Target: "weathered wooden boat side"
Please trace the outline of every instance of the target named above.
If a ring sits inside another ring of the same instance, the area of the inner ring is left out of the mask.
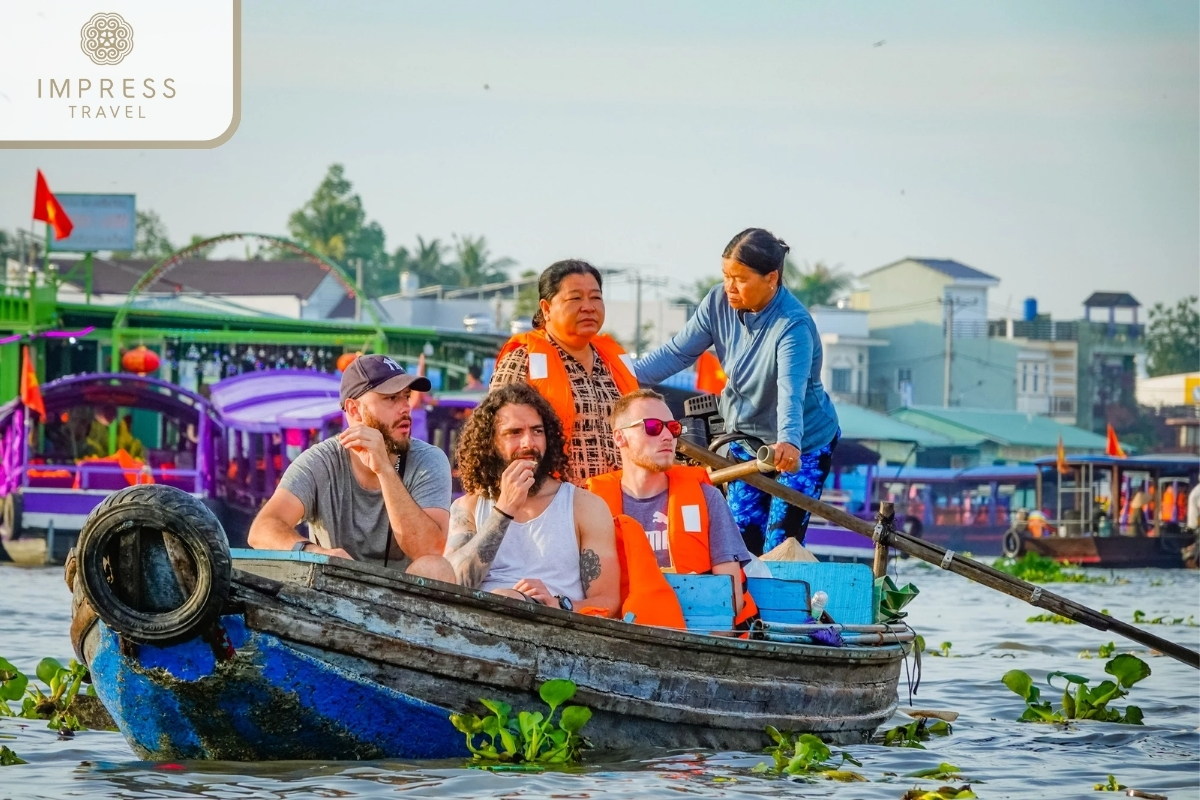
[[[894,712],[903,646],[830,648],[700,635],[580,616],[403,575],[377,567],[304,554],[271,554],[269,558],[237,559],[227,612],[210,633],[167,648],[124,641],[99,621],[79,633],[78,650],[92,670],[99,696],[140,756],[153,759],[437,758],[466,755],[462,738],[449,724],[450,711],[483,711],[479,697],[501,699],[519,708],[538,708],[537,687],[549,678],[570,678],[580,686],[576,699],[596,712],[586,732],[596,747],[607,750],[638,746],[759,749],[765,725],[816,732],[832,742],[863,742]]]
[[[1041,537],[1021,536],[1018,556],[1030,552],[1070,564],[1108,568],[1181,568],[1185,566],[1183,551],[1196,538],[1189,534],[1165,533],[1157,537],[1137,536],[1055,536]]]
[[[425,758],[467,756],[464,739],[449,723],[452,712],[485,713],[480,698],[503,700],[518,709],[542,708],[537,689],[548,679],[569,678],[579,687],[575,699],[595,712],[585,734],[602,750],[648,747],[757,750],[765,744],[764,727],[811,732],[838,743],[864,742],[895,710],[900,666],[911,644],[830,647],[665,629],[581,615],[399,573],[379,566],[306,553],[230,550],[216,518],[192,496],[169,487],[147,485],[116,494],[94,511],[66,568],[74,594],[72,639],[78,654],[89,665],[97,694],[135,750],[145,758],[238,760]]]

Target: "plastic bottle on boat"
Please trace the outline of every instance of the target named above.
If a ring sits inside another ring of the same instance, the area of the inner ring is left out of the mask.
[[[814,621],[820,622],[821,618],[828,603],[828,596],[826,592],[822,591],[818,591],[812,595],[811,602],[811,615]]]

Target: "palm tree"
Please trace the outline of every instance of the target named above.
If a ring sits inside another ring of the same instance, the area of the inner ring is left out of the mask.
[[[674,302],[693,307],[698,306],[704,299],[712,288],[722,283],[721,277],[709,275],[695,280],[689,284],[685,284],[685,293],[675,298]]]
[[[807,307],[830,305],[842,294],[846,293],[853,285],[853,277],[838,267],[831,267],[819,261],[810,266],[806,264],[802,270],[790,259],[786,259],[784,270],[784,283],[801,302]]]
[[[454,248],[457,258],[457,267],[459,271],[459,284],[464,287],[474,287],[507,281],[508,277],[507,270],[516,264],[512,258],[503,257],[492,261],[486,241],[485,236],[462,236],[454,235]]]
[[[458,285],[460,280],[458,271],[454,265],[445,263],[443,258],[448,247],[437,238],[427,241],[423,237],[417,236],[417,248],[413,252],[403,246],[398,249],[393,258],[397,273],[410,272],[416,275],[421,286]]]

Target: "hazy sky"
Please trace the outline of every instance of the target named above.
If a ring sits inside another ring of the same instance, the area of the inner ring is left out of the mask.
[[[1092,290],[1129,290],[1146,305],[1200,291],[1200,18],[1194,0],[1183,2],[719,2],[315,2],[248,0],[243,5],[243,102],[241,127],[230,143],[209,151],[0,151],[0,227],[28,226],[36,167],[44,169],[55,191],[135,192],[140,206],[160,212],[174,240],[235,230],[284,233],[287,215],[307,199],[331,162],[343,162],[369,213],[387,231],[388,247],[459,233],[485,234],[495,251],[537,270],[564,256],[639,266],[680,284],[718,271],[720,250],[736,231],[754,224],[785,237],[798,260],[826,260],[857,274],[908,255],[953,258],[998,276],[991,317],[1033,295],[1057,316],[1077,317]]]

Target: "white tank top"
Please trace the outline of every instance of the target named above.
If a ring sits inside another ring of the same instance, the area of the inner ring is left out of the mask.
[[[499,588],[511,589],[520,579],[531,578],[542,580],[553,595],[564,595],[574,601],[582,600],[584,596],[580,575],[579,549],[574,518],[574,485],[563,481],[550,503],[540,515],[524,523],[510,522],[492,565],[481,586],[484,592]],[[481,497],[476,505],[475,518],[477,530],[481,528],[494,507],[494,501]]]

